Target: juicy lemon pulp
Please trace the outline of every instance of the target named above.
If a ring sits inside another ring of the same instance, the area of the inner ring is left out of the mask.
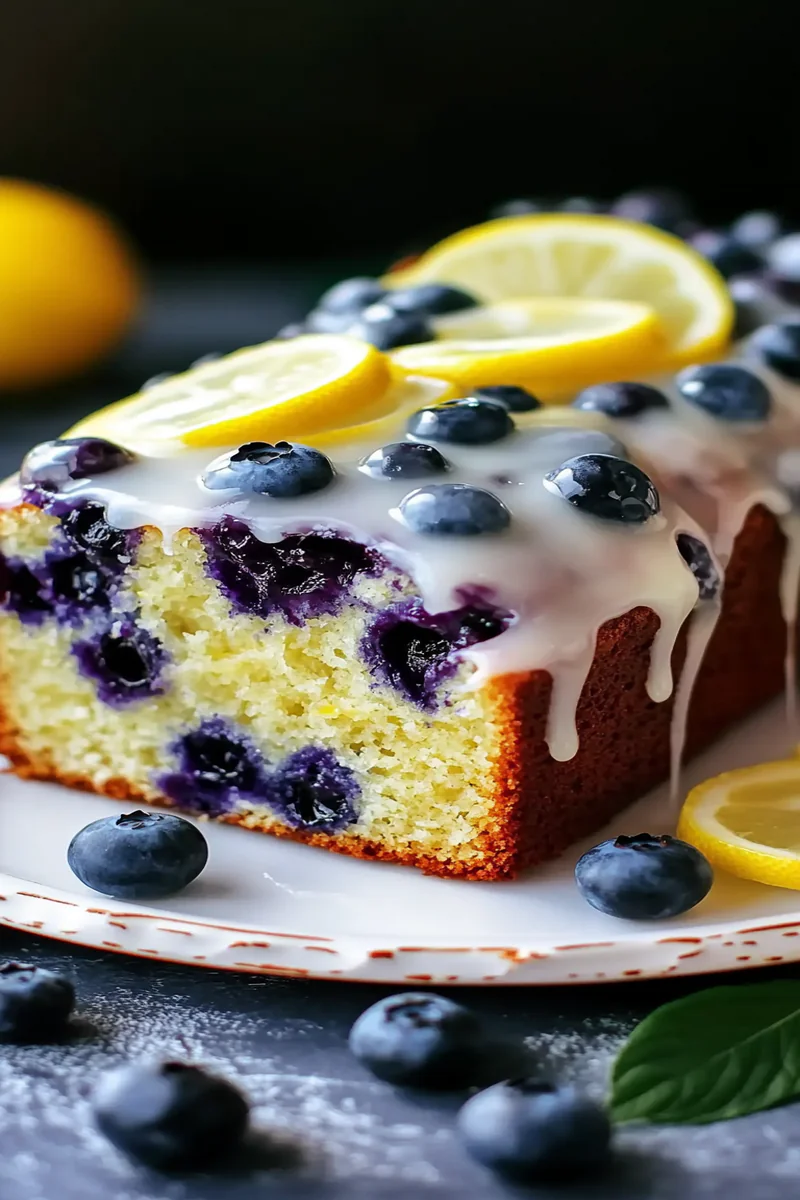
[[[390,274],[385,281],[389,287],[403,287],[435,281],[463,287],[487,303],[532,296],[554,296],[635,301],[652,307],[663,323],[669,342],[667,361],[650,364],[650,370],[712,357],[722,352],[730,339],[733,322],[733,307],[722,277],[699,254],[677,238],[647,226],[610,217],[567,214],[541,215],[497,220],[457,233],[432,248],[411,266]]]
[[[800,890],[800,760],[788,760],[767,763],[726,773],[703,783],[689,793],[680,817],[678,835],[701,850],[713,864],[741,877],[761,882]]]
[[[394,364],[405,371],[448,379],[464,390],[495,384],[511,384],[531,388],[541,399],[567,399],[578,387],[607,378],[649,371],[654,361],[663,361],[668,343],[658,316],[650,306],[628,301],[618,301],[539,297],[490,304],[433,320],[437,341],[405,346],[389,354]]]
[[[69,433],[101,436],[133,448],[171,444],[198,447],[240,444],[253,440],[300,440],[327,431],[363,425],[391,413],[400,401],[386,357],[369,344],[344,336],[310,335],[246,349],[170,378],[83,420]]]

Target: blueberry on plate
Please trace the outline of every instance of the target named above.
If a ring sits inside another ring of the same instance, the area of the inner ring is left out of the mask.
[[[385,294],[385,289],[377,279],[368,277],[353,277],[336,283],[319,298],[316,308],[332,314],[337,313],[353,314],[382,299]]]
[[[744,367],[729,363],[715,363],[687,368],[676,377],[676,384],[682,396],[712,416],[730,422],[765,422],[769,416],[772,402],[769,390],[759,377]]]
[[[763,260],[754,250],[742,244],[729,234],[714,230],[701,230],[691,238],[691,245],[716,268],[725,279],[757,272],[763,267]]]
[[[713,882],[712,868],[702,853],[694,847],[669,835],[654,836],[645,833],[632,836],[620,836],[593,847],[580,858],[575,869],[576,882],[581,895],[589,904],[610,916],[631,920],[657,920],[673,917],[692,909],[708,894]]]
[[[173,895],[183,890],[202,872],[208,860],[208,846],[201,831],[188,821],[171,814],[136,811],[117,817],[113,816],[97,820],[84,827],[72,838],[67,855],[68,865],[81,882],[90,888],[106,895],[125,900],[145,900]]]
[[[715,598],[719,593],[722,581],[708,548],[705,544],[693,535],[685,533],[681,533],[677,535],[676,541],[679,552],[698,582],[700,600],[710,600]]]
[[[478,306],[479,302],[475,296],[461,288],[443,283],[430,283],[388,291],[383,300],[396,312],[429,315],[441,315],[471,308]]]
[[[434,333],[426,318],[426,314],[418,311],[398,312],[386,300],[372,305],[362,311],[355,320],[350,322],[344,332],[351,336],[370,343],[383,352],[403,346],[427,342],[434,340]]]
[[[625,445],[616,438],[600,430],[569,427],[544,429],[536,432],[533,448],[537,456],[546,454],[549,460],[555,467],[574,457],[589,454],[609,455],[624,458],[626,453]]]
[[[493,400],[476,397],[467,397],[424,408],[410,416],[407,427],[410,434],[421,439],[460,444],[477,445],[493,443],[509,435],[516,428],[506,406]]]
[[[360,468],[362,472],[375,478],[387,478],[418,479],[443,474],[450,468],[448,462],[435,447],[422,442],[399,442],[380,447],[361,461]]]
[[[620,196],[610,209],[615,216],[652,225],[670,232],[679,233],[685,230],[692,220],[691,210],[685,197],[678,191],[663,187],[654,187],[645,189],[631,191]]]
[[[253,442],[242,445],[235,453],[223,455],[209,466],[202,477],[203,485],[211,490],[232,489],[280,498],[293,497],[319,491],[333,482],[335,474],[331,461],[320,452],[312,448],[284,441],[273,444],[264,442]]]
[[[34,486],[49,492],[56,492],[71,481],[86,479],[115,470],[134,461],[134,455],[121,447],[102,438],[83,437],[60,439],[39,444],[31,449],[23,460],[20,470],[20,481],[23,486]]]
[[[349,1036],[349,1047],[354,1056],[379,1078],[395,1085],[436,1089],[463,1087],[471,1081],[482,1040],[482,1031],[478,1019],[472,1012],[451,1000],[433,993],[407,993],[388,997],[371,1006],[355,1022]]]
[[[75,996],[73,985],[66,977],[43,968],[8,962],[0,965],[0,1040],[24,1042],[40,1041],[61,1034],[74,1008]]]
[[[660,511],[659,496],[650,478],[634,464],[624,459],[602,454],[582,454],[566,461],[545,476],[544,485],[553,493],[559,495],[581,511],[603,519],[629,524],[642,524]]]
[[[756,331],[750,342],[748,349],[752,356],[759,359],[781,376],[794,382],[800,382],[800,319],[795,318],[764,326]]]
[[[733,222],[730,228],[730,234],[739,244],[747,247],[757,252],[763,251],[780,237],[785,229],[783,219],[777,214],[767,210],[755,210],[743,214]]]
[[[609,1118],[601,1106],[571,1087],[559,1086],[534,1078],[520,1078],[499,1083],[475,1095],[467,1101],[458,1114],[458,1131],[467,1151],[479,1162],[500,1174],[519,1181],[530,1182],[574,1178],[604,1169],[610,1160],[611,1128]]]
[[[485,386],[475,390],[474,395],[476,399],[487,399],[495,403],[501,404],[510,412],[524,412],[533,411],[541,407],[541,402],[531,392],[524,388],[510,385],[495,385],[491,386]]]
[[[159,1170],[192,1169],[205,1166],[233,1152],[240,1143],[247,1129],[249,1118],[249,1103],[233,1084],[196,1066],[179,1062],[163,1061],[131,1065],[112,1071],[101,1080],[93,1098],[93,1111],[97,1126],[113,1145],[131,1158]]]
[[[511,513],[492,492],[469,485],[459,484],[439,484],[422,487],[410,493],[400,502],[398,513],[404,524],[413,532],[437,536],[469,536],[501,532],[510,525]]]
[[[644,412],[669,408],[666,396],[656,388],[640,382],[622,381],[593,385],[580,392],[575,399],[572,406],[582,411],[598,412],[612,418],[633,418]]]

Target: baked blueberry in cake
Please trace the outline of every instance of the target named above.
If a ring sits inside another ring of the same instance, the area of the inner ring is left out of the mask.
[[[721,301],[722,330],[662,322],[654,356],[643,362],[638,334],[628,345],[630,371],[608,377],[605,348],[590,371],[589,316],[617,341],[593,300],[580,316],[574,360],[563,353],[582,301],[572,296],[546,331],[451,348],[445,333],[436,344],[458,364],[445,379],[413,372],[399,355],[349,334],[315,333],[268,342],[154,384],[31,451],[4,491],[0,512],[2,748],[18,772],[366,857],[411,864],[440,875],[495,880],[552,857],[597,827],[783,686],[798,589],[797,532],[784,467],[787,448],[800,447],[800,394],[792,325],[758,333],[743,346],[726,350],[733,309]],[[379,305],[384,293],[400,292],[395,312],[433,322],[472,318],[500,302],[455,274],[444,287],[404,295],[397,281],[353,281],[324,301],[331,313]],[[641,320],[642,297],[615,299],[614,319]]]

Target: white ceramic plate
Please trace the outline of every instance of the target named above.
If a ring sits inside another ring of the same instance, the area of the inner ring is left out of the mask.
[[[608,831],[575,848],[557,862],[510,883],[464,883],[425,877],[409,868],[363,862],[230,827],[203,825],[210,843],[210,863],[202,877],[181,895],[157,908],[115,902],[84,889],[67,868],[65,853],[72,834],[88,822],[121,809],[110,800],[5,776],[0,785],[0,923],[51,937],[138,956],[241,971],[399,983],[533,984],[587,982],[733,970],[800,959],[800,894],[719,876],[707,901],[679,919],[655,923],[623,923],[598,913],[580,900],[571,877],[575,860],[584,847],[613,833],[664,832],[675,824],[664,789],[626,811]],[[775,705],[741,728],[688,768],[686,785],[731,767],[785,755],[793,746],[781,707]]]

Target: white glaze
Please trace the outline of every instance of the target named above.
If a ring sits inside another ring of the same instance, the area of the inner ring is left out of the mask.
[[[487,447],[439,446],[451,465],[450,480],[486,487],[502,498],[513,514],[510,529],[499,535],[441,538],[412,533],[399,518],[398,504],[414,483],[370,478],[357,468],[362,457],[376,448],[375,441],[342,443],[328,451],[338,473],[333,485],[321,492],[288,500],[207,490],[199,478],[219,452],[191,450],[168,458],[145,456],[116,472],[71,485],[65,494],[103,503],[110,522],[122,529],[150,525],[161,530],[166,550],[179,528],[213,526],[225,513],[246,522],[257,537],[270,542],[297,530],[328,528],[372,545],[412,576],[429,613],[460,607],[465,595],[481,589],[492,602],[515,613],[515,621],[502,635],[461,652],[476,667],[468,686],[479,686],[491,676],[542,669],[553,675],[553,691],[546,737],[552,756],[563,761],[578,751],[575,711],[594,655],[598,630],[606,622],[641,606],[654,610],[660,622],[652,650],[647,690],[654,701],[665,701],[672,692],[671,658],[678,634],[697,603],[698,587],[676,548],[675,535],[686,531],[708,544],[723,568],[750,509],[761,502],[781,520],[789,542],[781,591],[784,614],[793,632],[800,575],[800,522],[793,515],[787,491],[775,480],[778,451],[800,444],[800,390],[757,366],[772,392],[775,412],[765,426],[739,428],[711,418],[683,400],[671,380],[656,380],[669,396],[671,409],[612,423],[599,415],[551,410],[516,416],[517,433]],[[544,486],[544,474],[561,464],[541,436],[553,428],[593,428],[615,433],[653,477],[661,492],[662,512],[641,527],[621,526],[584,515]],[[687,656],[675,708],[672,740],[673,780],[677,779],[691,689],[716,619],[716,605],[705,605],[690,629]],[[794,677],[794,639],[791,631],[787,651],[787,686]],[[397,430],[383,442],[404,437],[404,421],[398,418]],[[20,498],[13,488],[4,497],[7,504]]]

